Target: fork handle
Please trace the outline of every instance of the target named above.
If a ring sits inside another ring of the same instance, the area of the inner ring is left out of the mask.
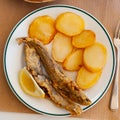
[[[120,63],[119,54],[119,50],[117,50],[116,53],[116,59],[117,57],[116,62],[116,69],[115,73],[114,82],[112,93],[111,100],[110,109],[113,110],[113,111],[118,109],[118,86],[119,72],[119,67]]]

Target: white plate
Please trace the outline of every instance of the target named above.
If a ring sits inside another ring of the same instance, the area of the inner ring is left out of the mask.
[[[90,29],[94,31],[96,35],[97,41],[98,41],[106,46],[108,54],[107,59],[107,63],[99,80],[95,86],[90,89],[85,91],[85,94],[92,100],[92,104],[89,106],[82,106],[83,110],[83,111],[87,110],[93,106],[101,99],[108,89],[113,78],[114,73],[116,64],[115,52],[113,44],[111,39],[108,33],[101,23],[94,17],[92,15],[85,11],[81,9],[72,6],[62,5],[55,5],[53,6],[49,6],[41,8],[38,9],[32,12],[27,15],[21,20],[16,25],[11,32],[6,43],[5,49],[4,52],[4,70],[6,77],[8,83],[11,89],[18,99],[25,105],[31,109],[37,112],[47,114],[47,115],[62,116],[69,115],[69,112],[65,110],[55,106],[52,102],[46,99],[39,99],[31,97],[27,95],[22,91],[18,82],[18,74],[20,69],[24,67],[24,56],[23,45],[19,46],[16,41],[16,38],[26,36],[28,35],[28,27],[32,21],[32,20],[38,16],[45,15],[45,14],[49,15],[54,18],[63,12],[70,11],[68,12],[73,12],[83,17],[86,25],[85,29]]]

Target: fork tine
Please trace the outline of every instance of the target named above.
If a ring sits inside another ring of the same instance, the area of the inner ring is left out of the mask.
[[[116,28],[115,33],[115,38],[120,38],[120,19],[119,21]]]

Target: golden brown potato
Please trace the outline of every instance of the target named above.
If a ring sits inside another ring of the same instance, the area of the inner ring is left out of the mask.
[[[89,46],[93,44],[94,44],[94,43],[96,39],[95,33],[93,31],[89,30],[83,30],[80,34],[73,37],[72,39],[72,43],[74,47],[79,48],[84,48]]]
[[[107,51],[105,47],[105,46],[100,43],[96,42],[96,43],[91,46],[90,46],[86,48],[85,48],[83,56],[83,61],[85,66],[88,70],[92,72],[96,72],[102,69],[104,66],[106,62],[107,55]]]
[[[61,14],[56,18],[56,29],[60,32],[66,34],[64,35],[73,36],[78,34],[84,29],[85,23],[84,25],[84,21],[82,17],[74,13],[70,12],[66,12]]]
[[[77,77],[76,82],[79,87],[80,88],[84,90],[89,88],[95,85],[100,77],[101,73],[101,71],[93,73],[93,72],[88,71],[85,67],[81,67],[78,73]]]
[[[33,38],[37,38],[39,40],[44,44],[48,44],[53,38],[56,32],[54,25],[54,19],[47,15],[43,15],[45,16],[40,16],[34,19],[32,23],[30,24],[28,32],[29,36],[29,37]]]
[[[83,50],[81,49],[77,49],[79,50],[76,50],[69,55],[67,57],[64,61],[63,64],[63,68],[67,70],[74,71],[79,70],[81,65],[83,64]]]
[[[53,40],[52,51],[52,55],[54,59],[58,62],[63,62],[66,57],[72,52],[73,47],[71,42],[71,38],[62,34],[63,33],[56,33],[56,34]]]

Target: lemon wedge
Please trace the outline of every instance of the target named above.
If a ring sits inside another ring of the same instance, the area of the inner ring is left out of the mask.
[[[44,98],[45,97],[45,93],[44,92],[38,85],[32,76],[26,68],[25,66],[24,68],[20,70],[19,75],[19,82],[22,89],[25,93],[31,96],[40,98]]]

